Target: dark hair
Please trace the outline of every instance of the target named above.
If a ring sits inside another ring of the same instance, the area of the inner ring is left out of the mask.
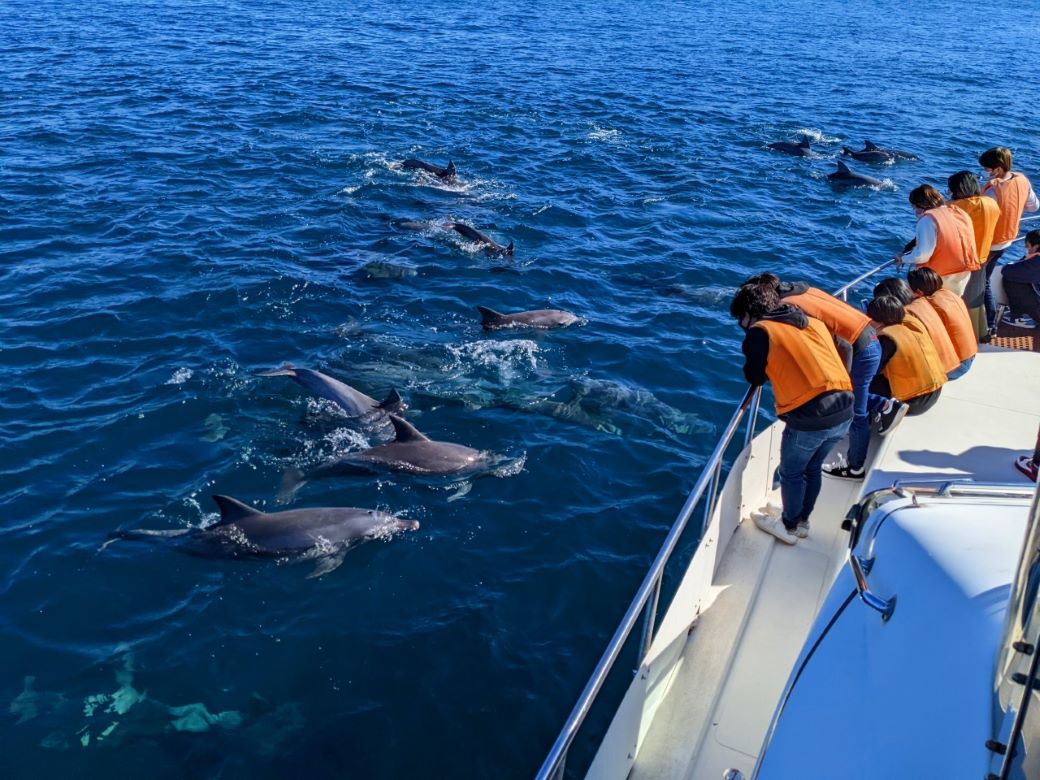
[[[914,298],[912,290],[904,279],[897,277],[890,277],[883,280],[876,285],[874,289],[874,294],[875,298],[882,296],[892,296],[901,302],[904,306],[912,302]]]
[[[959,199],[982,195],[980,189],[976,176],[971,172],[966,170],[962,170],[950,176],[948,180],[948,187],[953,199]]]
[[[780,278],[774,274],[766,272],[749,278],[743,282],[742,286],[761,284],[778,288],[781,282]]]
[[[942,277],[931,268],[923,267],[919,267],[909,271],[907,275],[907,281],[910,288],[914,291],[920,292],[926,296],[930,296],[939,290],[943,288],[943,284]]]
[[[1010,171],[1012,167],[1012,154],[1011,150],[1005,147],[994,147],[987,150],[980,155],[978,159],[980,164],[985,168],[1001,168],[1006,171]]]
[[[759,283],[744,284],[736,293],[731,303],[730,312],[735,319],[740,320],[746,315],[755,318],[759,318],[776,308],[780,302],[779,295],[776,288],[769,283]]]
[[[1024,237],[1025,243],[1035,246],[1040,246],[1040,229],[1028,231]]]
[[[908,200],[915,207],[927,210],[942,206],[945,202],[940,192],[930,185],[924,184],[914,189],[909,193]]]
[[[884,325],[892,325],[902,323],[905,317],[905,308],[898,298],[890,295],[883,295],[874,299],[868,304],[867,313],[872,319]]]

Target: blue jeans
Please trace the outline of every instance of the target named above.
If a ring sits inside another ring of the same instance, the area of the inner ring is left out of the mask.
[[[864,466],[871,434],[870,419],[868,408],[869,385],[877,372],[881,358],[881,348],[878,340],[874,339],[868,346],[862,349],[853,357],[851,374],[854,396],[854,415],[849,432],[849,444],[847,458],[849,466],[857,469]]]
[[[953,380],[967,373],[974,360],[974,355],[964,361],[947,375],[947,380]]]
[[[987,263],[984,265],[985,275],[985,293],[984,302],[988,328],[992,330],[995,326],[996,304],[994,295],[991,286],[991,277],[1001,256],[1005,253],[1006,249],[991,250]]]
[[[785,426],[782,436],[779,472],[783,510],[783,521],[786,528],[793,530],[800,521],[808,519],[814,507],[822,486],[822,465],[829,452],[848,432],[851,424],[851,419],[827,429],[816,431],[804,431]]]

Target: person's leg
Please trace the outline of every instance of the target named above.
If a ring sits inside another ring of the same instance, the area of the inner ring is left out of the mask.
[[[881,350],[879,341],[875,340],[853,357],[851,376],[854,395],[854,417],[849,430],[849,442],[847,461],[850,468],[857,470],[862,468],[866,458],[870,437],[870,419],[868,403],[870,384],[877,372],[881,357]]]
[[[795,529],[800,518],[805,497],[806,485],[805,475],[808,462],[815,453],[821,439],[820,432],[796,430],[787,425],[783,431],[781,443],[781,459],[779,469],[783,510],[782,519],[784,527],[791,531]]]
[[[820,436],[815,450],[806,463],[804,474],[805,488],[801,511],[796,521],[808,520],[814,508],[822,487],[822,465],[832,449],[846,434],[850,427],[850,422],[846,422],[823,431],[813,432]]]
[[[1000,257],[1004,254],[1005,249],[991,251],[987,262],[983,267],[985,271],[985,290],[984,295],[987,322],[987,326],[991,331],[995,326],[994,322],[996,311],[996,304],[991,285],[991,278]]]
[[[922,414],[935,405],[941,394],[942,387],[930,393],[916,397],[905,402],[909,408],[907,416],[916,416]]]
[[[966,374],[974,360],[974,355],[964,361],[955,369],[947,375],[948,380],[953,380]]]
[[[1009,317],[1014,318],[1025,314],[1033,308],[1033,300],[1035,297],[1031,284],[1009,280],[1004,280],[1004,288],[1008,301]]]

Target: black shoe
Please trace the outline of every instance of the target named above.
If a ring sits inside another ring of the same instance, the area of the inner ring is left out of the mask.
[[[863,480],[865,476],[865,467],[853,468],[846,464],[835,464],[837,465],[825,466],[823,469],[823,473],[828,476],[841,479],[854,480]]]
[[[895,399],[888,399],[883,409],[874,415],[874,421],[877,425],[877,430],[880,436],[884,436],[893,430],[902,420],[907,413],[909,409],[908,405]]]

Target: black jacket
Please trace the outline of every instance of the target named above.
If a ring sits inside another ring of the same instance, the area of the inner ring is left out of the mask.
[[[853,418],[853,393],[849,391],[826,391],[788,413],[780,416],[782,420],[796,430],[814,431],[828,429]],[[765,329],[752,327],[747,331],[742,347],[745,356],[744,373],[748,382],[755,386],[764,385],[768,378],[765,372],[769,349],[769,340]],[[779,322],[801,329],[807,328],[809,319],[797,306],[782,304],[760,319]],[[847,369],[851,355],[851,346],[840,338],[834,337],[840,353],[844,352]]]

